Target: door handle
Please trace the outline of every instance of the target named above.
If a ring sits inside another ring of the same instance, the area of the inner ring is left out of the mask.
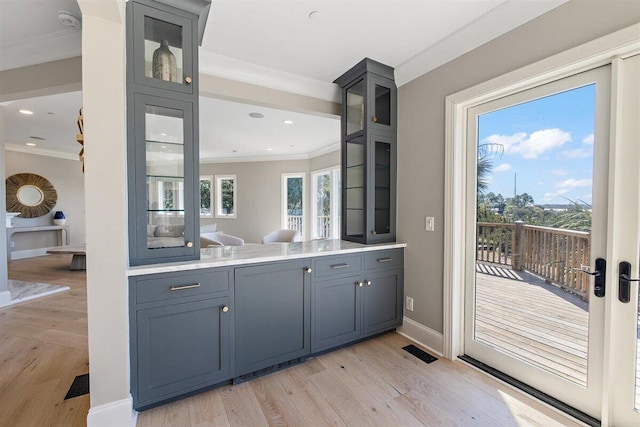
[[[585,269],[585,267],[572,269],[579,272],[593,276],[594,276],[594,295],[597,297],[604,297],[606,288],[606,260],[602,258],[597,258],[595,261],[595,270],[591,272]]]
[[[640,279],[630,279],[631,269],[631,263],[624,261],[619,263],[619,279],[618,298],[620,302],[625,303],[630,302],[630,282],[640,282]]]

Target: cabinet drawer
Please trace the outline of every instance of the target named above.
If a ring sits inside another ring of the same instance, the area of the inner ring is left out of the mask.
[[[326,258],[321,258],[315,261],[315,277],[319,278],[322,277],[327,277],[339,275],[343,275],[356,273],[360,273],[362,269],[362,256],[358,254],[356,255],[350,255]]]
[[[199,295],[225,291],[229,291],[229,274],[227,269],[185,274],[158,275],[158,277],[150,277],[146,279],[137,280],[135,290],[137,304]]]
[[[388,250],[367,252],[365,255],[365,269],[369,269],[386,268],[402,266],[403,264],[403,249],[392,249]]]

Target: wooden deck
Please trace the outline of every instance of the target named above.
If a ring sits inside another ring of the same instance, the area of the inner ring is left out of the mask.
[[[476,339],[501,351],[581,385],[586,385],[587,378],[588,326],[589,315],[588,304],[579,297],[547,283],[538,277],[525,271],[514,271],[507,267],[482,263],[476,263]],[[636,384],[640,384],[640,356],[636,376]],[[636,401],[640,406],[640,387],[636,386]],[[640,353],[640,339],[637,353]]]

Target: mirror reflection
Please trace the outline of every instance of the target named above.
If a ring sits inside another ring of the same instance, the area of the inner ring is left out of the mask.
[[[17,197],[19,202],[26,206],[33,207],[40,205],[44,199],[44,194],[39,188],[32,185],[24,185],[18,189],[17,193]]]

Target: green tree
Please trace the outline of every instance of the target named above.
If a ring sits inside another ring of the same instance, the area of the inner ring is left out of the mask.
[[[303,203],[302,194],[302,178],[300,177],[287,178],[287,205],[288,215],[302,215],[302,201]]]
[[[223,213],[230,215],[234,213],[234,179],[223,179],[221,183],[221,187],[222,197],[221,202]]]
[[[200,180],[200,210],[201,214],[206,215],[211,214],[211,181],[208,179]]]

